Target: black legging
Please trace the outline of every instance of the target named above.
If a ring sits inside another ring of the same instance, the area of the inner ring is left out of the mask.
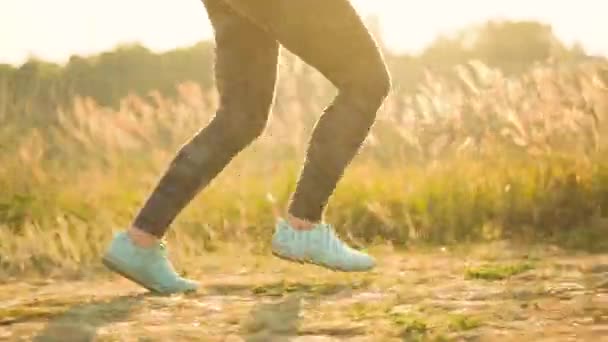
[[[289,204],[289,213],[296,217],[312,221],[319,221],[329,198],[347,166],[360,148],[390,87],[390,79],[381,54],[375,42],[348,0],[203,0],[215,32],[216,48],[216,82],[220,97],[219,109],[211,122],[183,146],[135,219],[134,226],[161,237],[178,214],[204,186],[223,170],[232,158],[261,134],[265,127],[274,96],[279,46],[283,46],[317,69],[338,88],[339,93],[316,124],[297,186]]]

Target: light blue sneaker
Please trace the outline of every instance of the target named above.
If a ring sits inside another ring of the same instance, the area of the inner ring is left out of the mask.
[[[351,248],[338,237],[331,225],[323,223],[315,225],[313,229],[309,230],[297,230],[291,227],[286,220],[282,219],[277,224],[275,232],[272,240],[272,251],[274,255],[280,258],[301,263],[308,263],[320,266],[336,271],[353,272],[368,271],[375,267],[375,261],[371,256]]]
[[[181,277],[176,273],[166,254],[166,248],[162,242],[154,246],[146,248],[140,247],[134,244],[126,232],[116,234],[108,250],[103,258],[103,263],[111,270],[129,279],[151,291],[162,294],[169,294],[194,291],[199,287],[198,283]]]

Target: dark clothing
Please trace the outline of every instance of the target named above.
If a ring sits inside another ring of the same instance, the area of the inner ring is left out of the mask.
[[[390,89],[389,76],[379,49],[348,0],[203,0],[215,32],[216,48],[216,81],[220,99],[219,109],[212,121],[182,147],[135,220],[134,226],[161,237],[177,215],[203,187],[222,171],[229,161],[263,132],[273,102],[280,44],[317,69],[338,88],[339,93],[316,124],[296,190],[289,203],[289,213],[303,219],[318,221],[345,168],[355,155],[373,123],[378,109]]]

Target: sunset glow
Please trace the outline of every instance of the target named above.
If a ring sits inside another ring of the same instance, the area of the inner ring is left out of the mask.
[[[118,44],[138,42],[156,51],[163,51],[177,47],[191,45],[201,40],[211,38],[211,30],[202,2],[194,0],[167,1],[121,0],[91,1],[67,0],[44,1],[32,0],[4,0],[0,17],[0,63],[20,64],[30,56],[62,62],[73,54],[89,54],[111,49]],[[608,55],[608,23],[602,17],[602,13],[607,13],[603,0],[560,1],[538,0],[513,0],[508,2],[497,0],[464,0],[456,2],[445,0],[428,0],[417,2],[406,0],[352,0],[363,16],[375,14],[380,17],[384,41],[394,50],[414,53],[422,49],[438,35],[493,18],[530,19],[542,21],[552,25],[557,35],[569,45],[578,40],[591,53]]]

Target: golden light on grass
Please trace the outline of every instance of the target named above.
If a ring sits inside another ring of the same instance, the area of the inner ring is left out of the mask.
[[[331,201],[327,216],[332,222],[358,241],[384,239],[400,245],[418,241],[446,242],[490,238],[485,232],[492,225],[492,238],[550,233],[592,232],[568,241],[582,246],[593,242],[599,231],[591,224],[604,215],[596,210],[605,205],[608,191],[602,180],[607,179],[605,127],[608,93],[602,74],[606,63],[591,63],[564,69],[541,66],[518,78],[505,78],[478,62],[460,67],[459,78],[451,81],[430,75],[418,94],[410,95],[393,94],[381,110],[369,140],[346,173]],[[60,110],[58,126],[47,130],[3,127],[3,145],[8,153],[0,154],[1,221],[0,260],[6,269],[26,269],[29,264],[59,265],[92,262],[112,231],[125,227],[179,146],[212,117],[217,103],[215,92],[205,93],[192,84],[183,84],[176,101],[153,94],[153,102],[129,95],[117,110],[100,107],[88,98],[75,98],[73,107]],[[235,237],[249,241],[253,249],[264,248],[278,209],[283,207],[292,191],[306,145],[308,129],[292,129],[294,124],[306,127],[306,118],[291,118],[293,107],[305,104],[300,97],[277,98],[281,109],[275,112],[263,137],[236,158],[178,219],[169,238],[192,242],[188,253],[195,253]],[[320,98],[306,105],[319,112],[325,104]]]

